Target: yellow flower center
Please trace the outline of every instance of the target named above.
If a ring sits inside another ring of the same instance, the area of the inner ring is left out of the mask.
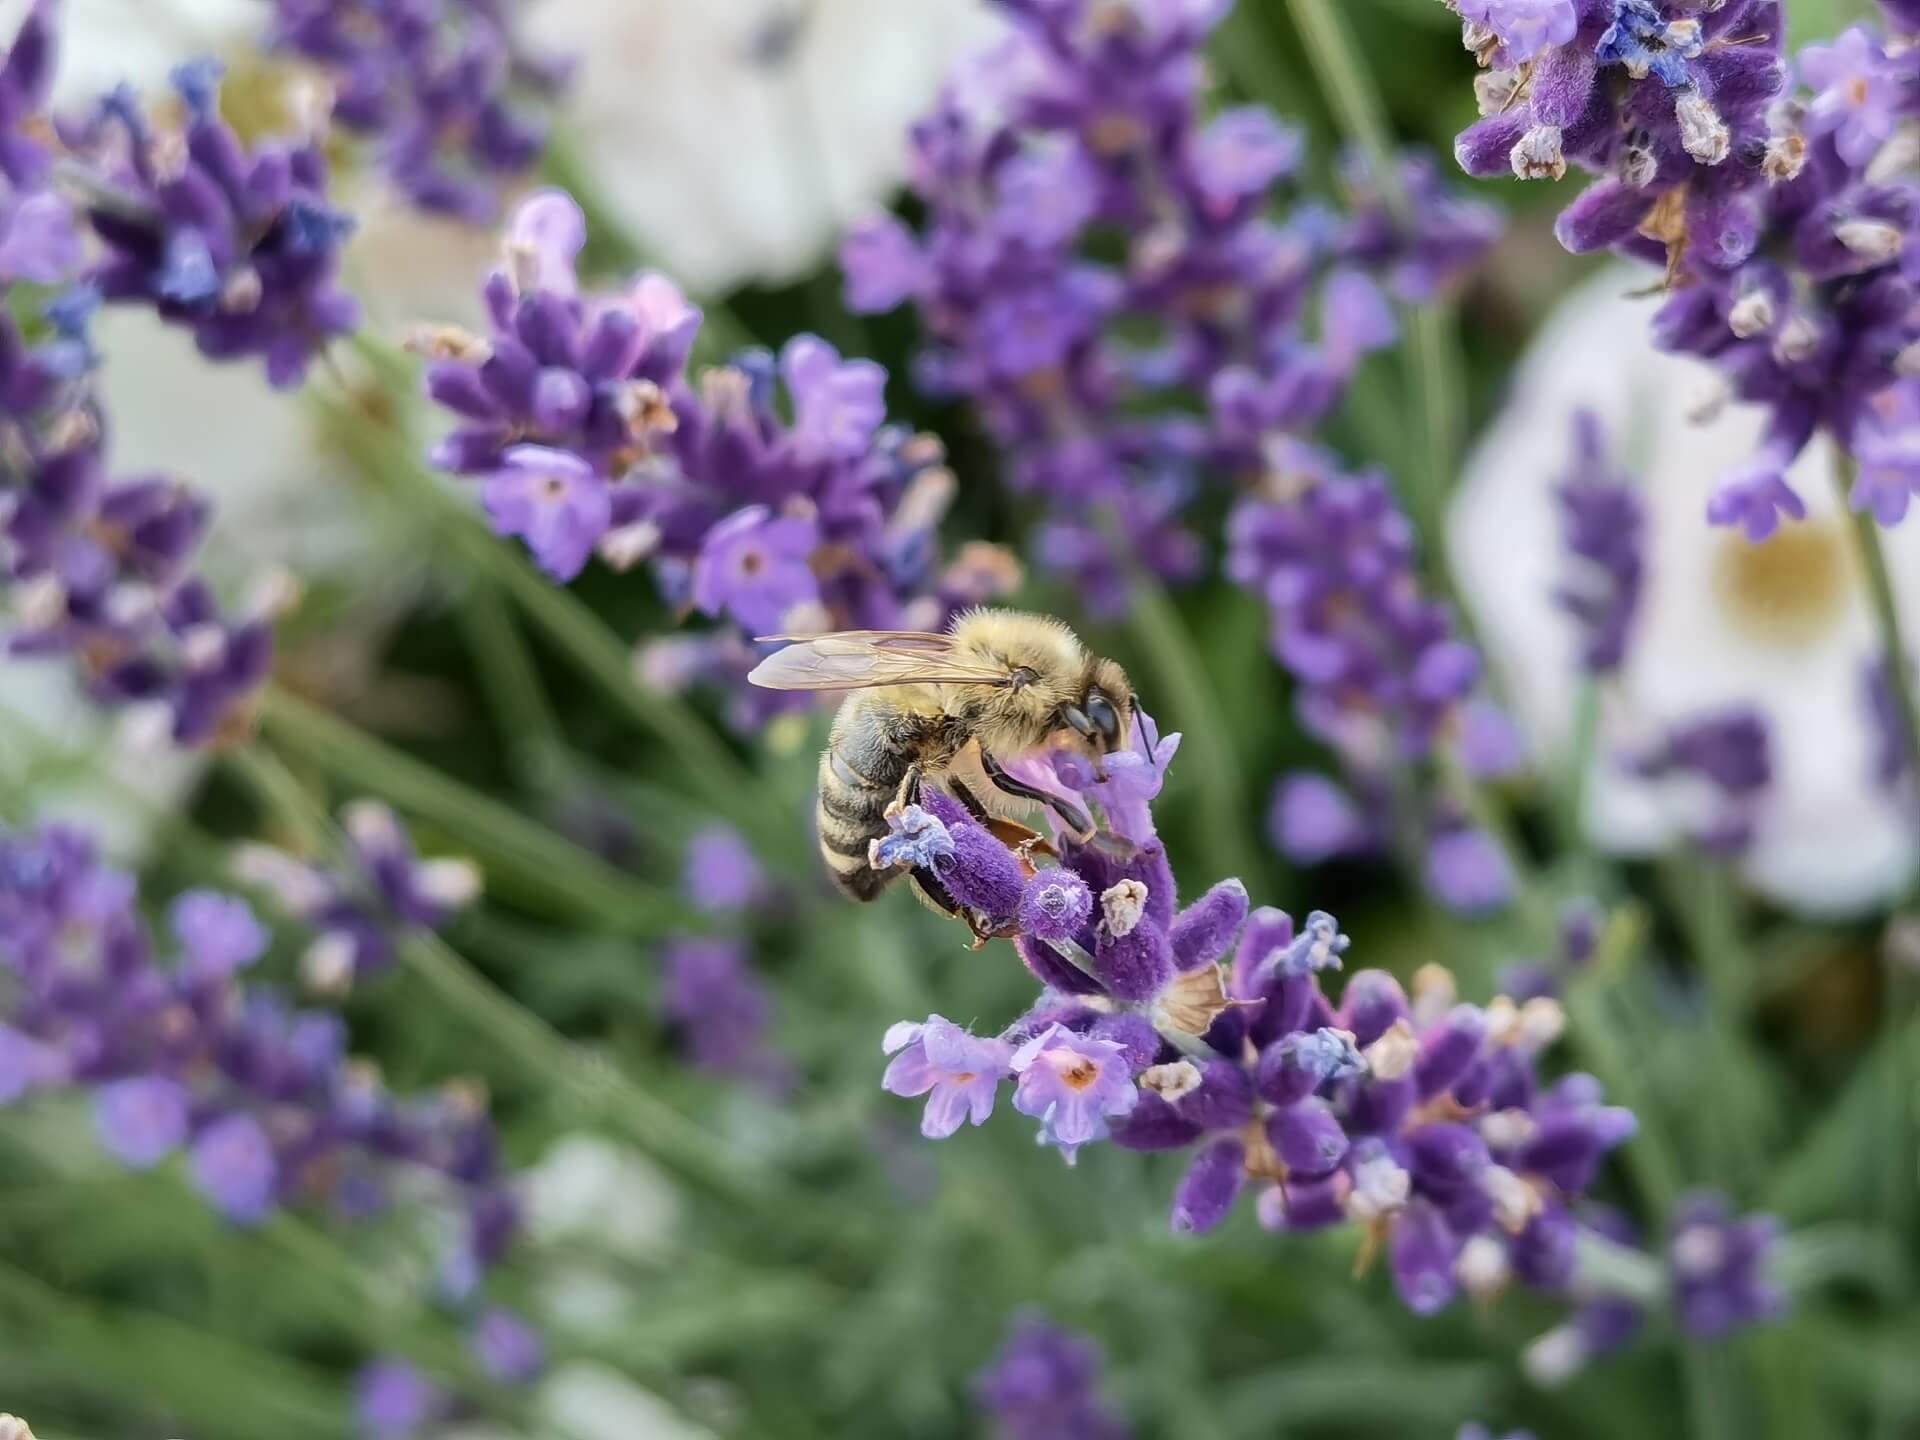
[[[1858,584],[1843,518],[1831,517],[1786,524],[1766,541],[1757,545],[1734,533],[1722,538],[1714,564],[1714,592],[1726,620],[1751,640],[1779,649],[1809,649],[1825,639],[1846,614]]]

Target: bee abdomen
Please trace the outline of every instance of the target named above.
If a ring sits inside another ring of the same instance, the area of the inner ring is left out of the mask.
[[[850,768],[830,750],[821,757],[816,817],[819,845],[824,862],[837,888],[853,899],[865,902],[877,897],[898,872],[874,869],[867,864],[871,841],[887,834],[886,810],[894,799],[897,786],[876,784]]]

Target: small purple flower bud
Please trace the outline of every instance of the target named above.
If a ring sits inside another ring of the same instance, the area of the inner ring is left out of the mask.
[[[928,266],[910,232],[894,216],[886,215],[859,223],[849,232],[841,247],[840,263],[846,282],[846,304],[854,313],[867,314],[889,311],[920,292],[928,280]]]
[[[954,853],[936,864],[936,873],[955,900],[985,917],[997,927],[1012,921],[1019,911],[1028,884],[1015,855],[987,829],[971,822],[948,823]]]
[[[1143,1084],[1139,1102],[1130,1113],[1113,1124],[1111,1137],[1120,1147],[1145,1152],[1185,1149],[1205,1133],[1204,1127],[1182,1116],[1172,1104]]]
[[[1176,1234],[1204,1233],[1219,1224],[1230,1211],[1245,1179],[1245,1147],[1238,1139],[1222,1138],[1203,1148],[1192,1161],[1176,1192],[1171,1217],[1171,1227]]]
[[[1656,197],[1653,192],[1616,181],[1603,179],[1589,186],[1556,218],[1555,232],[1564,247],[1574,254],[1585,254],[1609,248],[1632,238],[1644,220]]]
[[[1404,1303],[1419,1316],[1433,1315],[1446,1307],[1455,1296],[1455,1266],[1460,1245],[1438,1210],[1423,1200],[1415,1200],[1400,1214],[1394,1226],[1391,1247],[1391,1266],[1396,1287]]]
[[[1093,1038],[1108,1040],[1121,1045],[1130,1070],[1137,1074],[1155,1063],[1165,1043],[1157,1030],[1146,1016],[1134,1013],[1101,1016],[1088,1027],[1086,1033]]]
[[[1409,1012],[1407,998],[1398,980],[1390,972],[1374,969],[1364,969],[1354,973],[1347,983],[1339,1012],[1339,1027],[1352,1033],[1354,1045],[1362,1049],[1371,1045],[1398,1021],[1406,1018]]]
[[[1078,935],[1090,919],[1093,907],[1093,893],[1078,874],[1064,867],[1038,871],[1028,883],[1020,904],[1018,918],[1022,930],[1040,940],[1066,940]]]
[[[1247,917],[1249,902],[1245,886],[1236,878],[1219,883],[1176,917],[1169,936],[1176,968],[1183,972],[1193,971],[1217,960],[1229,948]]]
[[[1063,957],[1046,942],[1024,933],[1015,937],[1015,948],[1030,972],[1048,989],[1065,995],[1090,996],[1104,994],[1100,982]]]
[[[1246,1124],[1253,1116],[1253,1096],[1251,1084],[1244,1068],[1230,1060],[1194,1062],[1201,1075],[1201,1084],[1173,1103],[1180,1115],[1207,1130],[1218,1131],[1234,1130]]]
[[[1524,106],[1481,119],[1468,127],[1455,141],[1455,157],[1462,170],[1469,175],[1480,179],[1504,178],[1512,173],[1512,154],[1530,128],[1530,118]]]
[[[1152,921],[1143,919],[1122,935],[1116,936],[1105,926],[1100,927],[1095,955],[1096,968],[1103,984],[1116,999],[1137,1003],[1149,1001],[1159,996],[1172,980],[1175,972],[1172,948],[1165,933]]]
[[[1314,1097],[1278,1110],[1267,1119],[1268,1136],[1276,1152],[1292,1173],[1307,1178],[1324,1175],[1335,1169],[1348,1153],[1349,1141],[1344,1129],[1325,1101]]]
[[[1428,1124],[1415,1129],[1406,1136],[1411,1170],[1417,1183],[1427,1191],[1444,1195],[1474,1184],[1492,1162],[1486,1143],[1473,1129],[1461,1124]]]
[[[1431,1098],[1449,1089],[1464,1076],[1478,1056],[1486,1035],[1485,1013],[1473,1005],[1455,1006],[1444,1022],[1423,1034],[1414,1073],[1421,1097]]]

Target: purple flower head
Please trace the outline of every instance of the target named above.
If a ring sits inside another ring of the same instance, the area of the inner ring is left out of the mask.
[[[355,1378],[355,1412],[361,1427],[378,1440],[399,1440],[422,1433],[445,1414],[450,1405],[450,1397],[409,1363],[395,1359],[383,1359],[366,1366]]]
[[[586,463],[570,453],[543,446],[522,445],[505,452],[502,467],[485,480],[482,499],[496,532],[524,539],[542,569],[559,582],[578,576],[611,523],[612,509],[606,489]]]
[[[702,1069],[748,1081],[775,1092],[785,1088],[789,1073],[785,1060],[771,1047],[772,1007],[768,992],[751,968],[745,943],[732,939],[680,938],[669,942],[664,951],[662,1010],[675,1027],[690,1063]]]
[[[101,1088],[95,1107],[96,1128],[104,1146],[131,1169],[152,1168],[187,1140],[189,1121],[189,1094],[183,1086],[167,1077],[145,1076],[113,1082]]]
[[[1040,1143],[1058,1146],[1070,1164],[1080,1146],[1106,1137],[1109,1119],[1127,1116],[1140,1098],[1124,1057],[1124,1047],[1112,1041],[1078,1036],[1055,1023],[1020,1046],[1008,1063],[1018,1079],[1014,1101],[1015,1109],[1041,1121]]]
[[[248,1226],[263,1223],[274,1206],[280,1170],[271,1140],[258,1121],[242,1111],[217,1119],[195,1138],[191,1152],[191,1170],[196,1183],[211,1204],[232,1222]]]
[[[978,1127],[991,1115],[1001,1081],[1008,1076],[1014,1048],[1001,1039],[976,1037],[936,1014],[921,1025],[903,1021],[889,1028],[883,1043],[884,1053],[894,1055],[882,1079],[883,1090],[908,1097],[929,1094],[920,1129],[928,1139],[948,1138],[966,1121]]]
[[[1199,572],[1200,549],[1184,517],[1209,486],[1258,478],[1268,440],[1309,427],[1335,410],[1359,358],[1392,338],[1394,319],[1381,291],[1428,298],[1483,253],[1497,215],[1444,198],[1436,171],[1413,164],[1404,180],[1419,196],[1410,221],[1373,194],[1359,197],[1350,224],[1315,205],[1279,213],[1275,193],[1300,167],[1301,139],[1261,107],[1214,108],[1206,89],[1205,48],[1226,4],[1042,5],[1010,4],[1017,33],[957,72],[913,134],[909,173],[926,218],[916,235],[889,216],[858,226],[841,252],[850,305],[866,312],[914,301],[928,340],[916,368],[926,388],[970,401],[1008,457],[1011,483],[1045,501],[1035,552],[1102,612],[1122,611],[1133,598],[1124,577],[1137,566],[1177,582]],[[1195,420],[1187,396],[1208,396],[1210,416]]]
[[[1018,917],[1023,932],[1043,941],[1067,940],[1075,936],[1089,923],[1095,898],[1086,883],[1075,871],[1060,868],[1036,871],[1022,898]]]
[[[746,909],[757,901],[766,890],[766,874],[743,837],[730,826],[714,825],[699,831],[690,842],[685,869],[685,887],[694,904],[702,910],[721,913]]]
[[[1676,1304],[1682,1327],[1695,1338],[1713,1339],[1745,1326],[1777,1318],[1785,1309],[1785,1294],[1768,1273],[1782,1227],[1773,1216],[1732,1217],[1723,1198],[1707,1193],[1686,1197],[1677,1208],[1670,1225],[1667,1258],[1673,1277]]]
[[[531,118],[531,108],[557,93],[569,67],[526,48],[513,25],[514,9],[492,0],[416,0],[409,4],[368,7],[336,0],[273,0],[269,46],[319,67],[332,88],[332,121],[374,148],[391,185],[420,209],[476,223],[491,219],[505,190],[535,164],[545,144],[545,126]]]
[[[1092,1340],[1061,1328],[1038,1314],[1018,1317],[991,1365],[973,1380],[976,1401],[990,1414],[1001,1440],[1127,1440],[1129,1431],[1097,1394],[1101,1365],[1100,1352]]]
[[[1583,665],[1594,674],[1615,672],[1623,661],[1644,582],[1646,534],[1645,506],[1630,482],[1607,467],[1598,418],[1584,411],[1575,419],[1575,461],[1571,471],[1555,490],[1562,514],[1562,540],[1574,564],[1554,595],[1558,604],[1575,622],[1581,632]]]
[[[540,291],[568,297],[577,292],[576,261],[587,240],[585,215],[570,195],[559,189],[542,190],[523,201],[513,214],[504,234],[503,246],[509,270],[517,289],[524,293]]]

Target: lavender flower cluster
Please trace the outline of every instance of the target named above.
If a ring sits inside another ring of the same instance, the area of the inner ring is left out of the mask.
[[[1060,1327],[1038,1313],[1017,1316],[993,1361],[974,1381],[975,1400],[993,1421],[1000,1440],[1126,1440],[1132,1431],[1099,1394],[1102,1363],[1099,1348],[1091,1339]]]
[[[1003,42],[956,71],[934,112],[914,128],[910,181],[929,218],[918,237],[890,216],[856,228],[841,253],[850,305],[871,313],[912,301],[932,342],[916,370],[923,388],[973,401],[1007,456],[1012,486],[1044,497],[1050,513],[1035,542],[1038,559],[1073,585],[1096,612],[1125,609],[1130,559],[1174,580],[1197,574],[1205,551],[1184,517],[1205,476],[1257,477],[1269,435],[1308,428],[1335,408],[1359,359],[1393,340],[1397,322],[1373,274],[1409,301],[1429,298],[1479,256],[1499,228],[1493,212],[1448,198],[1426,162],[1408,161],[1402,181],[1415,198],[1411,227],[1401,223],[1358,169],[1351,215],[1303,205],[1279,222],[1270,216],[1275,191],[1300,165],[1302,141],[1262,106],[1235,107],[1206,119],[1204,48],[1227,3],[1158,4],[1143,0],[998,0],[1013,29]]]
[[[164,961],[140,914],[133,879],[101,864],[91,840],[74,830],[0,831],[0,1103],[11,1105],[48,1091],[90,1091],[99,1142],[127,1167],[147,1171],[179,1153],[194,1184],[217,1212],[236,1225],[259,1226],[282,1206],[310,1199],[356,1219],[381,1212],[393,1179],[412,1173],[435,1176],[464,1216],[460,1233],[443,1266],[441,1281],[450,1301],[475,1301],[484,1272],[502,1256],[518,1228],[518,1213],[483,1100],[458,1086],[427,1100],[401,1100],[388,1092],[372,1069],[347,1058],[345,1027],[330,1013],[290,1009],[271,991],[243,980],[272,939],[244,901],[212,891],[184,893],[167,912],[173,958]],[[507,1312],[483,1310],[475,1337],[484,1354],[505,1354],[500,1332],[525,1327]]]
[[[1920,207],[1911,154],[1896,136],[1903,117],[1920,116],[1920,13],[1909,0],[1883,0],[1887,29],[1856,26],[1831,45],[1810,46],[1789,66],[1780,0],[1456,0],[1468,46],[1486,69],[1476,85],[1483,117],[1459,137],[1456,154],[1469,174],[1558,180],[1571,162],[1599,176],[1559,217],[1558,236],[1575,253],[1611,248],[1662,266],[1669,296],[1652,324],[1660,346],[1712,360],[1737,398],[1766,407],[1769,425],[1757,455],[1726,477],[1709,505],[1709,519],[1764,540],[1784,517],[1804,518],[1806,504],[1784,479],[1788,465],[1823,426],[1858,465],[1850,502],[1888,525],[1902,519],[1920,480],[1920,307],[1915,304]]]
[[[375,143],[380,163],[395,186],[420,208],[481,224],[496,217],[503,191],[534,165],[547,143],[547,125],[533,113],[539,102],[552,99],[565,83],[568,65],[530,50],[513,23],[512,0],[274,0],[268,44],[317,66],[332,86],[332,116],[346,131]]]
[[[301,961],[302,984],[317,994],[343,995],[360,979],[388,970],[396,959],[398,942],[410,931],[438,931],[480,894],[481,874],[471,861],[456,856],[422,860],[398,816],[381,803],[362,800],[348,805],[341,814],[349,853],[346,865],[331,868],[258,842],[236,850],[231,869],[237,880],[272,896],[286,913],[315,934]]]
[[[507,229],[505,265],[485,283],[491,336],[439,329],[420,340],[437,357],[427,376],[430,397],[459,417],[460,427],[433,452],[442,469],[482,479],[482,501],[497,532],[522,538],[552,578],[570,581],[596,553],[618,569],[649,559],[667,600],[728,622],[724,628],[652,654],[649,671],[657,680],[744,674],[756,657],[747,639],[780,630],[938,628],[954,610],[1003,594],[1018,580],[1013,562],[992,546],[973,546],[941,570],[935,530],[956,485],[938,440],[885,423],[885,371],[869,361],[845,361],[828,342],[805,334],[787,342],[778,359],[756,351],[691,377],[687,365],[703,316],[665,276],[643,272],[617,295],[582,295],[574,264],[585,239],[584,217],[568,195],[548,190],[522,203]]]
[[[1069,761],[1028,760],[1022,778],[1096,805],[1106,831],[1088,844],[1067,833],[1014,853],[940,792],[893,816],[893,833],[875,844],[875,861],[930,866],[980,933],[1008,935],[1044,992],[1032,1010],[996,1036],[976,1036],[938,1015],[888,1031],[885,1089],[928,1097],[922,1131],[935,1139],[988,1118],[1009,1079],[1016,1110],[1039,1121],[1041,1139],[1071,1159],[1080,1146],[1108,1139],[1126,1148],[1193,1152],[1171,1210],[1175,1229],[1202,1232],[1222,1222],[1242,1192],[1252,1190],[1261,1223],[1280,1231],[1353,1223],[1388,1254],[1402,1300],[1422,1314],[1440,1310],[1461,1292],[1492,1293],[1514,1277],[1558,1291],[1574,1273],[1577,1204],[1606,1153],[1633,1133],[1632,1115],[1606,1104],[1593,1077],[1574,1074],[1548,1086],[1536,1077],[1536,1057],[1562,1029],[1561,1007],[1549,998],[1460,1005],[1444,969],[1424,969],[1410,998],[1388,973],[1363,970],[1350,979],[1337,1005],[1323,993],[1321,976],[1342,966],[1349,943],[1331,917],[1316,911],[1299,929],[1279,910],[1249,912],[1244,886],[1224,880],[1184,909],[1149,811],[1179,737],[1160,737],[1143,714],[1132,749],[1109,758],[1104,779]]]
[[[0,115],[8,132],[0,153],[0,290],[0,428],[9,460],[0,474],[0,565],[14,619],[5,640],[13,653],[72,656],[91,695],[106,705],[140,704],[163,716],[176,741],[191,745],[234,735],[245,726],[248,698],[267,676],[272,652],[267,596],[240,620],[227,614],[193,564],[211,513],[191,489],[162,476],[111,477],[107,459],[108,421],[91,381],[98,358],[87,333],[99,301],[148,305],[165,321],[188,328],[209,358],[259,357],[274,384],[296,381],[320,346],[352,325],[356,313],[333,277],[344,223],[325,203],[326,166],[318,144],[244,146],[214,110],[215,69],[192,64],[175,75],[187,116],[180,131],[152,130],[129,94],[116,92],[85,122],[56,125],[46,111],[55,58],[55,5],[37,0],[0,67]]]
[[[1279,437],[1265,447],[1270,471],[1259,489],[1238,501],[1229,520],[1226,574],[1262,598],[1271,611],[1270,649],[1296,684],[1296,707],[1308,731],[1328,745],[1339,759],[1344,784],[1310,771],[1284,776],[1274,792],[1270,828],[1277,849],[1301,864],[1381,851],[1395,828],[1395,774],[1428,758],[1440,742],[1457,748],[1467,769],[1486,779],[1508,774],[1522,762],[1519,738],[1502,712],[1473,696],[1483,671],[1478,651],[1462,637],[1449,606],[1431,597],[1417,571],[1414,530],[1383,475],[1346,475],[1330,456],[1297,440]],[[1499,847],[1442,796],[1421,797],[1425,814],[1401,817],[1423,824],[1427,886],[1440,902],[1467,915],[1498,909],[1514,890],[1511,869]]]

